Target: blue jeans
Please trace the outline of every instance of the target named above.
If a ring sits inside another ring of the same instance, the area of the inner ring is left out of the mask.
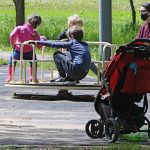
[[[68,76],[73,79],[76,80],[80,80],[84,78],[87,74],[87,72],[86,72],[81,68],[73,65],[73,61],[72,61],[70,56],[65,54],[66,53],[59,52],[61,51],[56,51],[53,56],[54,57],[54,61],[55,63],[60,76],[64,78],[67,76]]]
[[[12,66],[12,58],[13,58],[17,60],[21,59],[20,58],[20,51],[14,50],[10,57],[9,62],[9,66]],[[23,53],[23,59],[26,60],[32,60],[33,58],[33,51],[29,52]],[[32,66],[32,62],[30,62],[30,68]],[[16,67],[16,63],[17,63],[15,60],[14,64]],[[35,54],[35,59],[37,59],[36,56]]]

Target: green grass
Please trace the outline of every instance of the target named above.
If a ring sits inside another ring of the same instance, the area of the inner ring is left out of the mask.
[[[40,0],[37,0],[36,4],[30,1],[25,1],[25,11],[26,17],[34,13],[40,14],[42,17],[43,23],[38,29],[39,32],[47,37],[47,39],[55,40],[60,33],[67,27],[67,18],[71,15],[76,13],[81,16],[84,22],[84,29],[85,33],[84,40],[89,41],[99,41],[99,14],[98,10],[99,0],[70,0],[72,1],[66,0],[53,0],[55,1],[50,0],[46,3],[39,3]],[[135,38],[138,32],[140,26],[142,22],[141,21],[138,11],[142,3],[146,1],[142,0],[135,1],[135,7],[137,14],[137,23],[134,29],[131,25],[131,11],[130,6],[128,0],[112,0],[112,37],[113,43],[119,46],[129,42]],[[9,36],[11,32],[15,26],[15,9],[14,4],[12,0],[7,0],[5,1],[0,1],[0,39],[0,50],[10,51],[12,49],[9,43]],[[91,48],[92,60],[99,60],[99,56],[98,47]],[[54,49],[47,48],[46,53],[49,55],[53,55]],[[50,65],[45,64],[47,69]],[[91,70],[89,74],[93,75]],[[40,52],[38,49],[38,53]]]
[[[99,22],[98,5],[98,0],[92,0],[94,1],[88,0],[75,0],[70,1],[66,0],[59,0],[55,1],[51,1],[45,4],[46,3],[38,3],[39,1],[36,4],[31,2],[26,1],[25,6],[26,10],[25,11],[27,16],[33,13],[37,13],[41,15],[43,19],[43,23],[39,30],[42,35],[46,35],[49,39],[56,39],[59,33],[63,31],[66,27],[66,25],[67,17],[75,13],[79,14],[83,19],[84,20],[85,36],[85,40],[96,41],[98,41],[99,37],[99,25],[98,20]],[[138,20],[137,24],[136,29],[132,29],[132,27],[130,27],[131,19],[131,12],[129,2],[128,0],[113,0],[112,3],[112,12],[113,34],[113,43],[120,45],[124,44],[124,43],[128,42],[134,38],[138,31],[139,25],[141,24],[139,16],[138,11],[140,4],[144,2],[144,0],[142,0],[136,1],[135,6],[137,13],[137,20]],[[0,38],[0,42],[4,44],[5,45],[9,45],[9,35],[10,33],[13,29],[15,25],[15,9],[12,0],[6,0],[5,4],[2,0],[0,3],[0,26],[1,26],[0,30],[1,34]],[[123,38],[119,39],[121,38],[119,37],[125,37]]]
[[[83,18],[84,24],[84,29],[85,33],[84,40],[89,41],[99,41],[99,15],[98,10],[99,0],[62,0],[53,0],[55,1],[50,0],[46,3],[38,3],[41,1],[39,0],[35,3],[30,1],[25,1],[25,11],[26,17],[34,13],[40,14],[42,17],[43,23],[38,29],[41,35],[45,35],[48,39],[55,40],[57,37],[67,26],[66,22],[68,17],[73,14],[79,14]],[[138,32],[140,26],[142,22],[141,21],[138,10],[139,10],[141,4],[146,1],[142,0],[135,1],[135,7],[137,14],[137,23],[134,29],[131,25],[131,11],[130,6],[128,0],[112,0],[112,37],[113,43],[119,45],[117,46],[123,45],[129,42],[135,38]],[[9,36],[11,32],[15,26],[15,9],[14,4],[12,0],[8,0],[4,1],[0,1],[0,27],[1,25],[0,32],[1,36],[0,37],[0,49],[5,50],[10,50],[11,48],[9,42]],[[92,59],[98,58],[98,50],[92,50]],[[50,52],[54,52],[51,49]]]
[[[148,145],[146,148],[146,146],[142,146],[138,144],[134,143],[136,144],[132,143],[134,144],[130,143],[124,143],[122,144],[112,144],[112,145],[107,147],[105,150],[149,150],[149,149]]]
[[[8,61],[0,58],[0,65],[7,65]]]
[[[87,146],[81,147],[83,146],[66,147],[68,146],[64,147],[66,146],[60,147],[58,149],[57,145],[56,147],[50,147],[52,146],[46,147],[43,146],[42,150],[43,149],[52,149],[67,150],[149,150],[149,146],[142,146],[138,144],[134,143],[136,144],[132,143],[134,144],[130,143],[125,143],[123,144],[113,144],[106,146],[95,146],[91,147]],[[22,150],[26,149],[27,150],[31,150],[38,149],[38,147],[31,146],[29,147],[24,147],[26,148],[19,146],[21,147],[6,147],[0,148],[0,150]]]

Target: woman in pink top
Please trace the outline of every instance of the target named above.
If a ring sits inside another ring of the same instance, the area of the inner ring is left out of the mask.
[[[141,19],[145,22],[141,25],[141,26],[138,34],[136,38],[150,38],[150,2],[147,2],[143,4],[140,10]]]
[[[14,50],[10,57],[9,62],[8,72],[8,76],[6,82],[8,82],[12,80],[12,58],[17,59],[15,60],[20,59],[20,49],[21,45],[16,43],[23,43],[24,41],[31,40],[40,40],[40,35],[36,30],[36,28],[40,25],[42,21],[40,16],[35,14],[33,14],[28,18],[26,23],[24,25],[15,27],[13,31],[11,32],[10,37],[10,43],[12,46]],[[28,60],[32,60],[33,54],[33,50],[32,46],[28,45],[25,45],[23,48],[23,59]],[[32,82],[32,62],[30,62],[30,79]],[[41,45],[37,45],[38,49],[39,48],[43,47]],[[15,65],[16,67],[16,63],[15,61]],[[38,81],[37,78],[36,80]]]

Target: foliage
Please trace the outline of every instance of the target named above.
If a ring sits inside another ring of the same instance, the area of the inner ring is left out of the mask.
[[[7,60],[5,60],[1,58],[0,59],[0,65],[7,65]]]
[[[69,16],[75,13],[80,15],[83,18],[85,35],[84,40],[89,41],[99,41],[99,15],[98,10],[99,0],[62,0],[44,0],[47,2],[43,3],[43,0],[25,0],[25,11],[26,17],[31,14],[36,13],[41,15],[43,19],[43,23],[38,29],[41,34],[46,36],[48,40],[49,39],[55,40],[61,31],[62,32],[67,26],[66,24],[68,16]],[[112,28],[113,34],[112,32],[113,43],[117,44],[118,46],[123,45],[134,39],[138,31],[139,27],[141,23],[141,20],[138,12],[137,15],[137,23],[134,29],[131,25],[131,12],[130,5],[128,0],[112,0]],[[6,46],[10,46],[9,41],[9,36],[11,32],[15,26],[15,8],[14,4],[12,0],[6,0],[0,2],[0,34],[1,32],[0,41],[1,45],[4,45],[3,48]],[[137,13],[140,6],[145,0],[135,0],[134,2],[136,11]],[[98,56],[98,50],[93,50],[94,54],[92,54],[93,58]]]

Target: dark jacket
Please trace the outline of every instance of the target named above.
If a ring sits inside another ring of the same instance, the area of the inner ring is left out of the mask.
[[[75,40],[71,40],[67,42],[63,42],[59,41],[61,42],[56,41],[56,42],[48,40],[49,41],[38,41],[37,44],[41,44],[49,47],[58,48],[65,48],[69,49],[72,61],[73,61],[73,66],[76,67],[81,68],[79,69],[86,71],[84,72],[88,72],[90,67],[91,59],[91,57],[88,45],[87,43],[82,41],[78,41],[74,39]]]
[[[68,39],[67,32],[68,29],[65,29],[62,33],[61,32],[57,38],[57,40]]]

